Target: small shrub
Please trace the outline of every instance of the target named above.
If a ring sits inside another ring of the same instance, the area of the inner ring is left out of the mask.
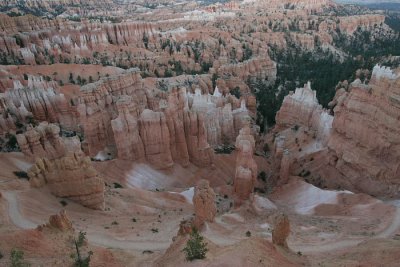
[[[26,267],[31,265],[29,264],[24,261],[24,252],[20,250],[16,249],[12,249],[10,257],[11,263],[11,267]]]
[[[113,183],[114,187],[114,188],[119,189],[119,188],[123,188],[124,187],[120,184],[116,182]]]
[[[137,222],[137,219],[136,218],[132,218],[132,222]]]
[[[159,232],[158,228],[153,228],[150,230],[154,233],[158,233]]]
[[[184,253],[185,251],[186,256],[186,260],[191,261],[192,261],[196,259],[204,259],[208,250],[207,245],[208,244],[204,242],[204,239],[197,230],[194,227],[190,236],[190,239],[187,241],[186,246],[183,250]]]
[[[110,224],[113,225],[117,225],[120,224],[116,221],[114,221]]]
[[[265,194],[266,193],[265,189],[261,188],[256,188],[258,187],[254,188],[254,192],[262,194]]]
[[[13,171],[14,175],[21,179],[24,179],[29,180],[29,176],[28,176],[27,172],[23,171],[14,171],[14,173]]]
[[[266,171],[261,171],[258,175],[258,177],[256,177],[264,182],[266,182],[267,176],[265,172]]]
[[[265,153],[266,153],[270,151],[270,149],[268,143],[265,143],[263,147],[264,154]]]
[[[59,201],[62,206],[64,207],[68,205],[68,204],[65,200],[61,200]]]
[[[145,250],[141,253],[144,254],[153,254],[154,252],[150,250]]]
[[[247,231],[246,234],[247,237],[251,237],[251,232],[249,231]]]
[[[231,95],[233,95],[238,99],[240,99],[241,95],[241,92],[239,87],[238,86],[234,88],[235,89],[230,90]]]
[[[216,154],[230,154],[235,150],[235,146],[225,144],[221,146],[219,146],[216,148],[214,150]]]
[[[86,254],[89,254],[85,257],[82,256],[83,254],[81,250],[82,246],[83,247],[86,237],[86,233],[81,231],[80,230],[78,237],[78,239],[74,238],[74,244],[76,252],[76,255],[73,255],[74,259],[75,257],[74,267],[89,267],[90,259],[94,252],[90,251]]]
[[[6,147],[8,152],[17,151],[19,150],[19,148],[16,137],[15,135],[7,133],[5,137],[8,139],[7,144],[6,142]]]
[[[3,257],[3,255],[0,251],[0,259],[4,258]]]
[[[33,117],[29,115],[30,116],[26,116],[26,119],[25,117],[27,123],[32,125],[33,126],[37,126],[38,124],[38,122],[33,118],[35,117]]]
[[[294,125],[292,128],[293,131],[297,132],[298,131],[300,127],[298,125]]]

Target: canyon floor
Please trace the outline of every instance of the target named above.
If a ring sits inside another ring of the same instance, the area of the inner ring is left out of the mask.
[[[28,181],[15,177],[14,171],[26,171],[32,164],[22,153],[0,154],[1,175],[0,182],[1,199],[0,244],[3,250],[22,245],[26,250],[25,259],[37,266],[52,262],[56,266],[62,266],[69,254],[59,246],[60,251],[47,251],[47,247],[63,242],[61,237],[45,241],[32,232],[36,226],[45,223],[51,215],[65,209],[76,230],[86,231],[89,242],[95,252],[94,260],[100,256],[103,266],[276,266],[393,266],[398,265],[397,256],[400,251],[400,201],[384,201],[362,194],[355,194],[348,191],[332,191],[320,189],[303,181],[298,177],[292,177],[288,184],[275,189],[270,195],[256,194],[252,200],[245,203],[240,208],[230,207],[231,200],[223,196],[234,174],[229,166],[234,163],[235,155],[217,155],[213,168],[203,169],[192,166],[185,168],[179,166],[167,171],[156,170],[146,164],[137,163],[133,164],[118,160],[96,162],[95,167],[105,178],[107,185],[105,211],[93,211],[66,199],[66,207],[45,188],[31,189]],[[202,233],[208,242],[210,251],[206,260],[187,264],[181,251],[169,248],[182,220],[190,218],[194,212],[192,202],[194,181],[200,178],[208,179],[217,192],[218,214],[214,223],[208,223]],[[271,219],[277,211],[287,213],[291,226],[291,233],[288,240],[289,252],[271,245]],[[123,188],[114,188],[116,182]],[[245,235],[248,230],[251,236]],[[113,256],[107,255],[111,251]],[[250,253],[236,253],[246,251]]]

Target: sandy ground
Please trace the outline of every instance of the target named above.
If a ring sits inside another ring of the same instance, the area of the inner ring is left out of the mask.
[[[95,164],[96,168],[103,174],[108,185],[106,191],[106,209],[102,211],[93,211],[66,199],[68,205],[64,208],[60,203],[60,199],[51,195],[46,188],[36,189],[29,188],[29,181],[18,179],[12,172],[16,170],[27,170],[31,164],[21,153],[0,154],[0,191],[2,195],[0,208],[5,221],[0,221],[0,235],[21,229],[31,229],[47,221],[49,216],[65,208],[76,230],[82,230],[87,232],[89,243],[107,249],[122,260],[122,266],[153,266],[157,260],[166,257],[170,260],[170,266],[181,266],[169,257],[175,253],[170,251],[173,238],[176,234],[181,220],[190,218],[194,212],[190,199],[195,181],[200,178],[208,178],[217,192],[221,192],[233,178],[233,170],[229,167],[234,161],[234,155],[218,155],[215,161],[215,167],[210,169],[200,169],[192,165],[186,168],[176,166],[170,170],[156,170],[146,164],[140,163],[128,163],[121,161],[109,161]],[[336,191],[322,190],[293,177],[288,184],[276,190],[270,196],[259,195],[239,208],[222,211],[222,207],[231,201],[230,197],[217,196],[219,212],[214,223],[208,223],[202,233],[219,254],[211,253],[209,258],[215,261],[206,261],[203,266],[212,266],[216,262],[231,262],[230,258],[243,248],[254,246],[255,257],[261,257],[261,248],[276,254],[278,262],[286,262],[286,266],[306,265],[317,266],[321,263],[326,263],[336,255],[341,255],[352,266],[361,261],[365,251],[375,244],[388,246],[393,256],[400,251],[400,244],[392,243],[400,232],[400,208],[397,201],[386,203],[371,197],[346,191]],[[291,224],[291,234],[288,241],[289,246],[294,253],[301,252],[303,256],[282,255],[264,243],[270,241],[274,215],[279,211],[288,214]],[[231,266],[252,266],[252,260],[246,259],[242,255],[236,259],[244,264]],[[253,266],[272,266],[263,258],[259,259],[263,262],[259,262]],[[120,183],[124,188],[116,189],[112,186],[114,182]],[[389,265],[392,259],[390,255],[385,257]],[[245,235],[247,231],[251,231],[251,238]],[[143,254],[144,251],[152,251],[152,254]]]

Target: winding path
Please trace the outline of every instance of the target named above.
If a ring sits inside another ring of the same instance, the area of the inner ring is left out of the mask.
[[[356,239],[347,239],[335,242],[325,244],[305,245],[293,245],[289,247],[295,251],[300,251],[303,253],[321,253],[339,249],[344,249],[350,247],[355,246],[369,239],[389,238],[396,233],[396,232],[400,227],[400,206],[397,206],[395,214],[391,223],[386,229],[378,234],[371,237],[372,238]]]
[[[125,249],[129,249],[141,251],[146,250],[163,250],[168,248],[171,242],[157,242],[125,240],[120,240],[98,233],[88,233],[88,240],[92,243],[96,245],[110,248]],[[37,225],[24,217],[21,213],[19,207],[17,194],[14,190],[2,193],[8,204],[8,214],[13,224],[22,229],[32,229],[37,227]],[[343,249],[357,245],[366,240],[367,239],[348,239],[340,241],[325,244],[305,245],[291,245],[290,247],[295,251],[300,251],[303,253],[321,253],[339,249]],[[397,205],[396,212],[390,225],[385,230],[371,238],[371,239],[388,238],[394,234],[400,227],[400,206]]]
[[[119,240],[109,236],[98,233],[87,233],[87,237],[90,243],[100,246],[105,247],[121,249],[128,249],[141,251],[146,250],[162,250],[166,249],[170,246],[170,242],[152,242],[128,240]],[[11,221],[14,225],[22,229],[33,229],[37,227],[37,225],[28,219],[23,216],[19,208],[17,192],[13,191],[9,191],[5,192],[1,192],[7,202],[8,210],[8,214]]]
[[[6,200],[8,204],[8,213],[9,217],[13,223],[15,225],[20,228],[25,229],[33,229],[37,227],[37,224],[34,223],[29,220],[24,218],[20,212],[18,203],[17,194],[13,191],[9,191],[7,192],[3,192],[2,194]]]

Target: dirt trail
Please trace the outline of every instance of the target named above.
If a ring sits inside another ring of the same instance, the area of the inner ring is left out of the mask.
[[[325,244],[303,245],[291,245],[290,248],[295,251],[299,251],[303,253],[321,253],[330,251],[334,250],[343,249],[350,247],[355,246],[369,239],[390,238],[400,227],[400,207],[396,207],[396,212],[391,223],[385,230],[378,234],[369,238],[357,239],[347,239],[333,242]]]
[[[8,204],[8,214],[13,224],[20,228],[25,229],[32,229],[37,227],[37,224],[36,224],[25,218],[24,217],[21,213],[19,209],[18,204],[17,193],[13,191],[9,191],[7,192],[3,192],[2,194],[6,200]]]
[[[123,240],[119,240],[109,236],[100,234],[88,233],[87,236],[90,243],[100,246],[111,248],[129,250],[135,250],[139,251],[150,250],[154,251],[155,250],[165,250],[170,246],[170,242],[148,241],[143,241]]]
[[[163,250],[169,248],[170,242],[141,241],[125,240],[119,240],[109,236],[98,233],[88,233],[87,236],[89,241],[93,244],[100,246],[121,249],[128,249],[141,251],[146,250]],[[13,191],[6,192],[1,192],[8,204],[8,214],[10,218],[12,223],[16,226],[23,229],[33,229],[37,227],[37,225],[28,219],[24,217],[19,208],[17,192]]]
[[[164,250],[168,248],[171,242],[140,241],[126,240],[119,240],[109,236],[98,233],[88,233],[88,240],[93,244],[105,247],[121,249],[128,249],[141,251],[146,250]],[[350,239],[324,244],[302,245],[291,245],[290,248],[295,251],[300,251],[303,253],[321,253],[338,249],[342,249],[354,246],[368,239],[367,237],[362,239]],[[17,192],[13,191],[6,192],[1,192],[8,204],[8,214],[13,224],[22,229],[29,229],[36,228],[37,225],[24,217],[21,213],[19,209]],[[384,231],[372,237],[372,239],[385,238],[390,238],[400,227],[400,207],[398,206],[392,222]]]

